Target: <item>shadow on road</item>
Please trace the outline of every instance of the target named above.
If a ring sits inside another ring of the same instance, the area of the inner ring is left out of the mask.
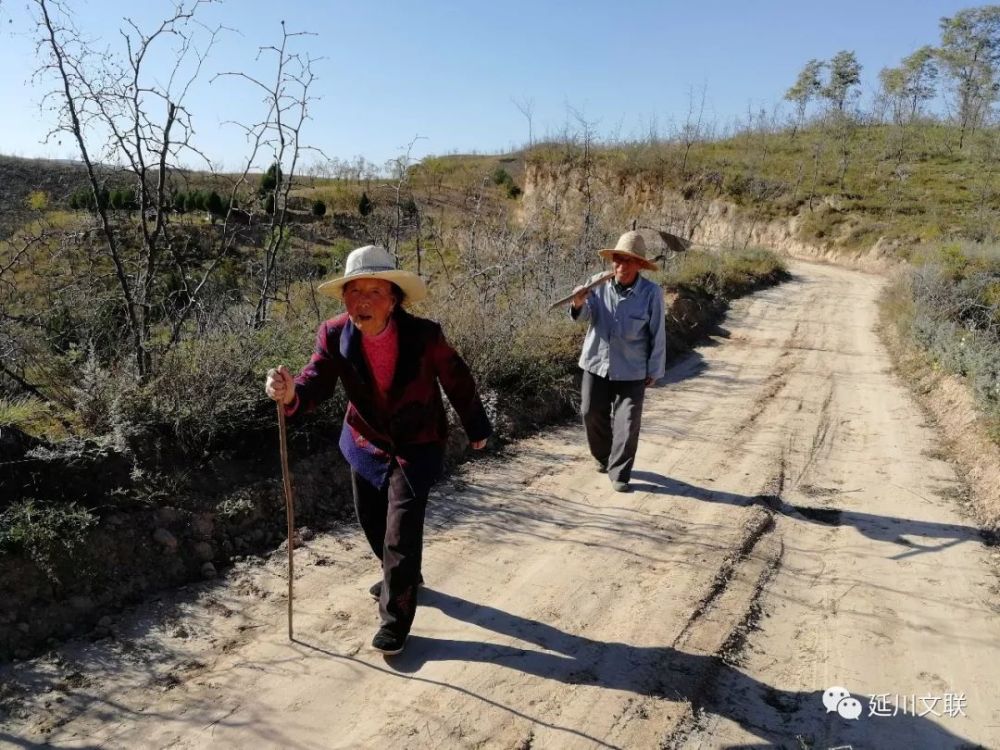
[[[714,716],[732,721],[763,742],[759,745],[738,747],[792,747],[851,744],[856,747],[981,748],[933,720],[915,715],[869,716],[869,696],[852,691],[865,709],[858,720],[850,721],[826,710],[822,701],[825,687],[810,691],[784,690],[762,683],[717,656],[692,654],[669,647],[641,647],[619,642],[601,641],[566,632],[550,625],[430,589],[423,590],[422,605],[436,608],[451,618],[527,645],[411,635],[403,654],[386,658],[387,668],[313,644],[298,642],[311,650],[407,680],[417,680],[456,691],[537,724],[584,739],[602,747],[617,747],[607,738],[594,737],[583,728],[552,723],[448,681],[423,677],[420,673],[427,664],[450,661],[488,664],[568,685],[584,685],[629,692],[639,696],[689,704],[698,723]],[[939,719],[960,726],[963,716]]]
[[[545,651],[503,644],[412,636],[404,653],[390,660],[391,667],[404,674],[415,674],[428,662],[457,661],[489,663],[569,685],[590,685],[690,703],[696,714],[714,714],[739,724],[743,729],[778,747],[798,738],[821,737],[824,742],[862,743],[872,747],[977,747],[937,723],[919,716],[868,716],[868,697],[855,692],[865,709],[861,719],[852,722],[825,710],[822,699],[824,687],[813,691],[781,690],[757,681],[717,657],[686,653],[669,647],[637,647],[625,643],[600,641],[562,631],[554,626],[428,589],[421,603],[435,608],[452,618],[534,646]],[[725,683],[727,696],[713,696],[712,685]],[[941,721],[962,722],[962,716]],[[761,708],[769,709],[770,715],[761,715]]]
[[[744,506],[756,503],[800,521],[830,526],[850,526],[869,539],[898,545],[905,548],[891,559],[899,559],[925,553],[939,551],[964,542],[984,543],[988,541],[981,531],[975,527],[948,523],[928,522],[836,508],[786,504],[778,497],[759,495],[754,497],[701,487],[652,472],[638,470],[633,473],[632,490]],[[936,543],[921,543],[906,537],[940,540]]]

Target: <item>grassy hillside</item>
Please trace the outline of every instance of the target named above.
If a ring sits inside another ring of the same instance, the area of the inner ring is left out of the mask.
[[[576,143],[542,144],[531,151],[527,161],[542,169],[588,160],[625,181],[678,191],[691,200],[719,198],[756,211],[764,219],[802,215],[801,240],[822,240],[836,234],[837,225],[850,219],[854,228],[841,244],[846,250],[867,247],[880,237],[898,241],[904,258],[915,245],[942,239],[994,240],[1000,230],[997,170],[1000,165],[1000,133],[995,129],[980,130],[959,149],[957,128],[936,122],[916,122],[905,125],[864,124],[841,118],[816,123],[802,130],[749,130],[729,138],[689,143],[666,142],[593,147],[588,154]]]
[[[0,241],[7,239],[16,231],[27,223],[45,215],[49,210],[64,207],[71,193],[80,187],[84,179],[84,173],[82,165],[65,162],[19,159],[0,155]]]

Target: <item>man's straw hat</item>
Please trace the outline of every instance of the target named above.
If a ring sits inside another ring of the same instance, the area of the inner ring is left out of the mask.
[[[408,271],[396,269],[392,256],[383,246],[369,245],[354,249],[347,257],[343,277],[325,282],[318,287],[319,291],[325,295],[343,300],[343,287],[350,281],[365,278],[382,279],[393,283],[400,287],[405,295],[404,303],[418,302],[427,296],[427,286],[420,276]]]
[[[646,258],[646,246],[642,235],[637,231],[628,231],[620,236],[614,248],[600,250],[598,254],[607,260],[611,260],[613,255],[621,255],[633,257],[638,260],[643,268],[649,270],[657,270],[657,266],[651,261]]]

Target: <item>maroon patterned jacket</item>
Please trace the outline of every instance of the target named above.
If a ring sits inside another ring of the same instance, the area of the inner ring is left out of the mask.
[[[398,308],[393,314],[397,326],[399,349],[393,381],[384,401],[378,398],[375,383],[362,351],[361,334],[344,313],[319,325],[311,360],[295,379],[296,400],[285,410],[289,416],[313,410],[319,403],[333,395],[338,380],[342,383],[349,401],[340,440],[341,451],[354,470],[376,487],[382,487],[393,459],[397,460],[415,493],[427,491],[440,473],[447,435],[447,419],[441,394],[443,388],[460,419],[470,441],[484,440],[493,432],[469,368],[459,355],[446,341],[439,325]]]

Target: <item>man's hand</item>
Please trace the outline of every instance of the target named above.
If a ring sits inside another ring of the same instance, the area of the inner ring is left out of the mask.
[[[470,446],[475,450],[481,450],[485,447],[487,443],[487,439],[483,439],[478,441],[470,441]]]
[[[581,285],[576,287],[573,292],[573,297],[571,303],[573,309],[575,310],[580,308],[584,304],[589,293],[589,289]]]
[[[268,370],[265,387],[265,391],[268,396],[274,400],[286,406],[292,403],[295,397],[294,382],[290,372],[283,364],[277,368]]]
[[[645,386],[648,387],[654,384],[655,383],[655,379],[651,377],[647,377],[645,380]]]

